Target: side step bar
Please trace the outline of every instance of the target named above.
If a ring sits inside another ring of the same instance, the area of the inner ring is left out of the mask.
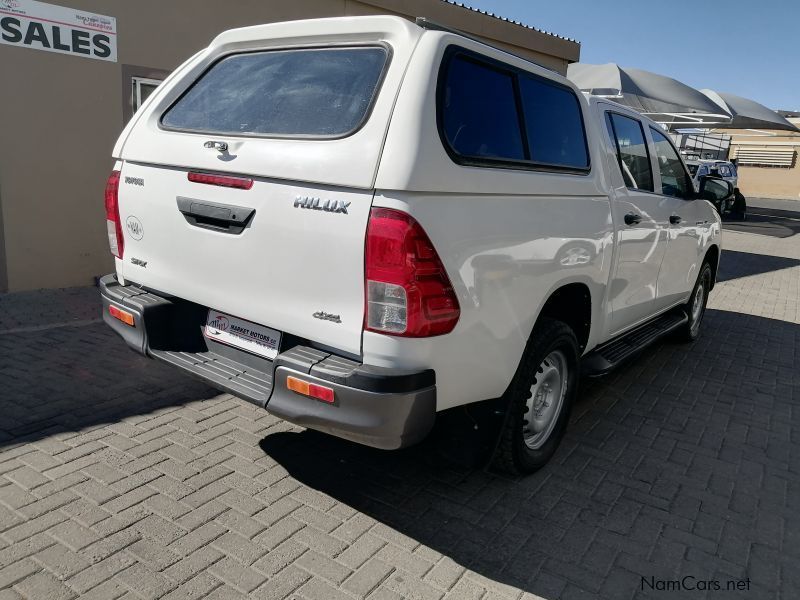
[[[645,324],[633,330],[598,347],[583,358],[581,365],[582,373],[587,376],[594,377],[605,375],[636,355],[644,349],[662,337],[687,323],[689,317],[681,310],[668,312]]]

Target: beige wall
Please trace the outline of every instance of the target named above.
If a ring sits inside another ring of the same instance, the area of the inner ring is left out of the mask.
[[[791,168],[769,167],[741,166],[738,170],[739,175],[738,186],[745,197],[779,198],[800,200],[800,133],[776,131],[770,132],[761,132],[750,130],[720,130],[731,136],[731,156],[737,146],[752,148],[767,148],[771,146],[778,146],[784,149],[794,148],[796,154],[795,163]],[[800,127],[800,119],[787,119],[796,126]]]
[[[796,162],[794,168],[772,168],[740,166],[738,170],[739,176],[738,184],[742,194],[749,197],[779,198],[800,200],[800,167]],[[795,149],[800,153],[800,145]]]
[[[436,0],[316,0],[238,0],[221,3],[209,0],[61,0],[50,3],[116,17],[118,36],[118,62],[114,63],[0,44],[0,80],[3,84],[0,132],[0,291],[85,285],[114,268],[107,246],[103,208],[103,186],[112,166],[110,151],[123,125],[123,64],[170,71],[221,31],[245,25],[303,18],[381,13],[422,16],[487,37],[515,52],[564,73],[568,62],[578,60],[579,44],[518,26]]]

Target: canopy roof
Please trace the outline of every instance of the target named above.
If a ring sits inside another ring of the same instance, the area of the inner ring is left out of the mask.
[[[784,130],[795,132],[800,132],[798,128],[776,112],[761,104],[749,99],[727,93],[719,92],[708,89],[704,89],[700,91],[732,116],[731,123],[723,126],[730,129],[751,129]]]

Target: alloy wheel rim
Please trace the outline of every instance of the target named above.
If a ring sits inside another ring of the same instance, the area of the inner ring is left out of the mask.
[[[568,369],[566,356],[559,350],[553,350],[542,362],[537,369],[534,382],[531,386],[529,396],[526,402],[527,410],[524,416],[523,429],[523,438],[527,447],[533,450],[541,448],[550,437],[560,414],[566,393]]]

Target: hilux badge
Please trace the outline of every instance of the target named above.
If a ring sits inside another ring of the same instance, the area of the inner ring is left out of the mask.
[[[348,214],[348,208],[352,202],[345,202],[341,200],[327,200],[323,202],[320,198],[316,197],[302,196],[297,196],[294,201],[294,207],[307,209],[318,210],[327,212]]]

